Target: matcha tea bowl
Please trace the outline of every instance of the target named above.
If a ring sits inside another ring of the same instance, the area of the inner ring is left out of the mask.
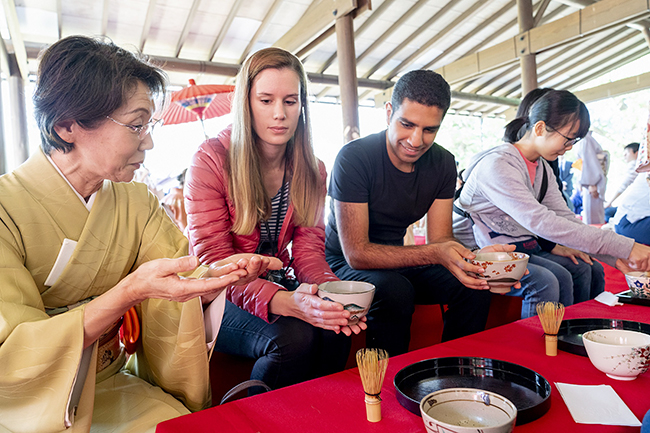
[[[619,329],[590,330],[582,335],[583,343],[590,360],[595,367],[611,378],[619,380],[634,380],[640,374],[645,373],[650,365],[650,335],[635,331]]]
[[[366,315],[372,302],[375,290],[375,286],[369,283],[356,281],[331,281],[323,283],[318,286],[318,296],[325,300],[339,303],[343,305],[344,309],[350,312],[350,317],[348,321],[349,326],[355,324]]]
[[[484,269],[484,273],[476,275],[479,279],[487,280],[491,292],[496,293],[508,293],[513,285],[519,281],[525,273],[529,258],[528,254],[516,252],[477,252],[475,258],[469,262]]]
[[[646,299],[650,299],[650,272],[630,272],[625,275],[626,281],[634,297],[642,298]]]
[[[433,392],[422,399],[420,406],[421,415],[428,433],[509,433],[513,431],[516,422],[517,408],[511,401],[500,395],[489,391],[469,388],[448,388]]]

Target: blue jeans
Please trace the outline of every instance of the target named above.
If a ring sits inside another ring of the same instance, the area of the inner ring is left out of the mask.
[[[577,265],[569,258],[543,251],[537,255],[554,262],[560,265],[569,271],[572,277],[573,283],[573,303],[578,303],[592,299],[604,291],[605,287],[604,267],[598,261],[594,261],[592,266],[578,258],[578,264]]]
[[[446,304],[448,309],[444,314],[444,324],[442,340],[445,341],[482,331],[486,323],[492,294],[486,290],[475,290],[464,287],[447,269],[440,265],[422,266],[394,269],[355,270],[348,265],[344,257],[327,255],[328,263],[337,276],[343,280],[365,281],[374,284],[376,289],[372,304],[367,316],[366,346],[385,349],[391,357],[407,352],[410,340],[410,327],[415,304]]]
[[[215,349],[220,352],[256,359],[251,378],[261,380],[274,389],[344,370],[351,345],[350,338],[341,333],[337,334],[313,326],[297,318],[280,316],[274,323],[268,323],[262,319],[247,312],[227,301],[221,327],[218,334]],[[254,394],[261,391],[261,389],[252,388],[249,394]]]
[[[573,283],[571,275],[568,270],[561,266],[536,254],[529,254],[528,270],[529,274],[524,276],[520,281],[521,285],[521,289],[513,289],[506,295],[523,297],[521,316],[522,320],[536,315],[536,309],[537,303],[547,301],[556,302],[560,302],[566,306],[573,304]]]
[[[630,223],[627,217],[623,217],[615,227],[615,230],[618,234],[632,238],[637,242],[643,244],[650,245],[650,216],[637,221],[634,223]]]

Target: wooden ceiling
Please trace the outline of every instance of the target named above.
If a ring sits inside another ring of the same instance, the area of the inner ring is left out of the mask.
[[[620,66],[631,62],[647,54],[650,10],[647,0],[533,0],[534,28],[526,32],[519,31],[516,0],[370,0],[328,0],[2,0],[4,16],[0,23],[5,52],[14,53],[19,72],[25,77],[35,72],[37,51],[63,37],[73,34],[106,35],[119,45],[140,50],[164,64],[174,84],[182,86],[192,77],[199,83],[231,83],[242,61],[254,50],[273,45],[289,49],[302,59],[309,74],[313,99],[324,102],[337,102],[339,97],[337,46],[334,24],[337,17],[353,13],[359,100],[362,105],[382,101],[391,91],[385,92],[400,75],[412,69],[429,68],[441,72],[451,84],[454,95],[452,111],[493,116],[503,115],[521,96],[520,55],[536,54],[539,85],[572,90]],[[584,93],[583,98],[599,99],[604,96],[650,86],[650,80],[642,70],[637,78]],[[10,70],[3,55],[1,67],[6,75]]]

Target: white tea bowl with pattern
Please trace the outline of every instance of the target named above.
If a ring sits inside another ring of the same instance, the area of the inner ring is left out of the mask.
[[[369,283],[357,281],[332,281],[323,283],[318,286],[318,296],[323,299],[328,301],[337,302],[343,305],[344,309],[350,312],[350,317],[348,321],[349,326],[355,324],[363,317],[367,314],[373,299],[375,290],[375,286]]]
[[[646,372],[650,363],[650,335],[635,331],[617,329],[590,330],[582,335],[583,344],[590,360],[597,369],[605,373],[608,377],[619,380],[634,380],[640,374]]]
[[[513,285],[519,281],[523,276],[526,270],[529,258],[528,254],[516,252],[477,252],[475,258],[469,261],[473,264],[481,267],[486,271],[481,274],[475,274],[477,278],[482,279],[487,281],[491,292],[496,293],[508,293]]]
[[[634,297],[650,299],[650,272],[630,272],[624,275],[628,285]]]
[[[420,404],[420,409],[427,433],[475,433],[479,431],[485,433],[508,433],[512,432],[516,422],[517,408],[511,401],[500,395],[489,391],[469,388],[448,388],[431,393],[424,397]]]

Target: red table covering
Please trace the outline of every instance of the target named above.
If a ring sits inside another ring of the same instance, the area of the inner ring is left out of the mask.
[[[549,412],[537,420],[515,428],[515,433],[536,432],[638,432],[640,428],[581,424],[574,422],[554,383],[559,382],[583,385],[610,384],[640,421],[650,408],[650,373],[640,375],[636,380],[628,382],[614,380],[594,368],[588,358],[560,351],[557,357],[545,356],[543,331],[538,317],[519,321],[470,336],[401,355],[390,359],[382,392],[382,422],[372,424],[366,420],[363,390],[357,368],[256,396],[239,400],[159,424],[156,433],[205,432],[267,432],[271,433],[312,432],[425,432],[421,418],[404,409],[396,399],[393,378],[400,369],[417,361],[437,357],[460,356],[493,358],[520,364],[543,375],[552,385],[551,406]],[[630,305],[608,307],[593,300],[566,308],[565,318],[605,318],[629,320],[650,323],[650,308],[642,306]]]

